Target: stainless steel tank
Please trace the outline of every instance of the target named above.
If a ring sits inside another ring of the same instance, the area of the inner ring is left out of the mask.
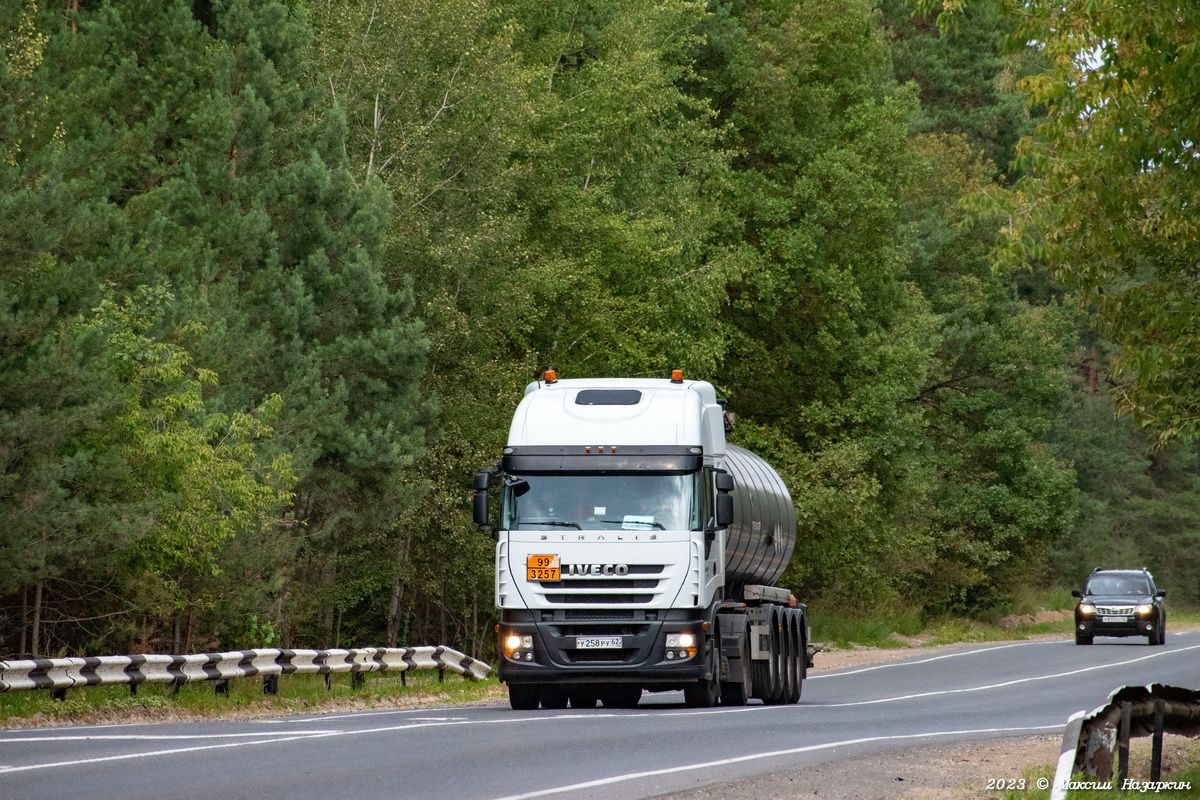
[[[796,520],[795,511],[788,489],[776,471],[764,460],[747,450],[728,444],[726,466],[736,483],[732,495],[734,510],[733,523],[726,531],[726,581],[731,597],[739,595],[743,586],[749,584],[774,585],[784,571],[792,555],[796,537]]]

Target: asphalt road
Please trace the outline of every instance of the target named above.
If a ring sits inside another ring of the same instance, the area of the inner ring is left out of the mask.
[[[1200,689],[1200,631],[1169,634],[1166,646],[1150,647],[1141,639],[1099,639],[1090,648],[1059,640],[990,644],[809,676],[800,705],[705,709],[684,709],[680,692],[645,696],[639,709],[514,712],[506,706],[445,707],[221,722],[169,723],[0,731],[0,798],[19,800],[93,799],[168,796],[175,798],[320,798],[350,796],[378,798],[450,797],[459,800],[523,800],[527,798],[645,798],[726,781],[929,743],[1060,732],[1072,712],[1098,707],[1116,687],[1157,682]]]

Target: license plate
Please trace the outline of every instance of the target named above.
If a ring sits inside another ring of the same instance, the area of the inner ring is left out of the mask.
[[[527,581],[557,581],[561,579],[560,555],[527,555]]]
[[[576,637],[576,648],[581,649],[621,649],[623,642],[621,636],[613,637]]]
[[[1101,622],[1108,623],[1125,623],[1129,621],[1129,617],[1115,616],[1105,616],[1101,618]]]

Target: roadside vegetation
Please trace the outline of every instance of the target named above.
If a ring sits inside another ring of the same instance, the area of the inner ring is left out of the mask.
[[[227,693],[217,695],[213,681],[184,684],[174,693],[168,684],[142,684],[134,696],[126,686],[87,687],[68,691],[64,699],[54,699],[48,691],[25,691],[0,694],[0,726],[15,727],[132,722],[155,722],[207,717],[212,718],[327,713],[378,708],[430,707],[504,699],[505,695],[495,678],[474,682],[450,673],[440,681],[435,671],[419,671],[402,679],[398,673],[367,673],[362,685],[354,685],[349,674],[332,675],[328,686],[321,675],[280,676],[278,695],[264,695],[261,678],[230,679]]]
[[[1200,740],[1169,735],[1164,738],[1164,755],[1159,782],[1191,785],[1189,789],[1164,789],[1157,791],[1146,787],[1121,789],[1121,782],[1115,778],[1111,779],[1113,789],[1083,788],[1070,790],[1066,796],[1073,800],[1132,800],[1149,796],[1172,798],[1193,797],[1200,788]],[[1037,788],[1039,779],[1048,783],[1053,781],[1055,767],[1051,766],[1026,769],[1022,774],[1028,788],[994,793],[992,796],[1001,800],[1048,800],[1051,791]],[[1147,737],[1131,740],[1128,779],[1145,785],[1150,782],[1150,741]],[[1079,784],[1098,782],[1096,778],[1081,774],[1072,779]]]

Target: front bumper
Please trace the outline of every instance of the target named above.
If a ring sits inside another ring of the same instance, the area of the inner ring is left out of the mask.
[[[1158,628],[1154,615],[1144,616],[1135,615],[1116,621],[1106,621],[1098,615],[1076,616],[1076,631],[1080,634],[1087,636],[1110,636],[1114,637],[1149,636]]]
[[[704,677],[708,668],[704,656],[702,623],[696,611],[676,609],[658,612],[631,611],[631,619],[598,618],[566,620],[565,612],[504,611],[499,629],[499,653],[498,678],[505,683],[573,684],[604,683],[636,683],[643,686],[664,688],[693,682]],[[667,633],[694,633],[698,645],[688,650],[666,647]],[[582,637],[620,640],[620,647],[582,648],[578,646]],[[529,638],[532,647],[506,651],[505,640],[512,635]]]

